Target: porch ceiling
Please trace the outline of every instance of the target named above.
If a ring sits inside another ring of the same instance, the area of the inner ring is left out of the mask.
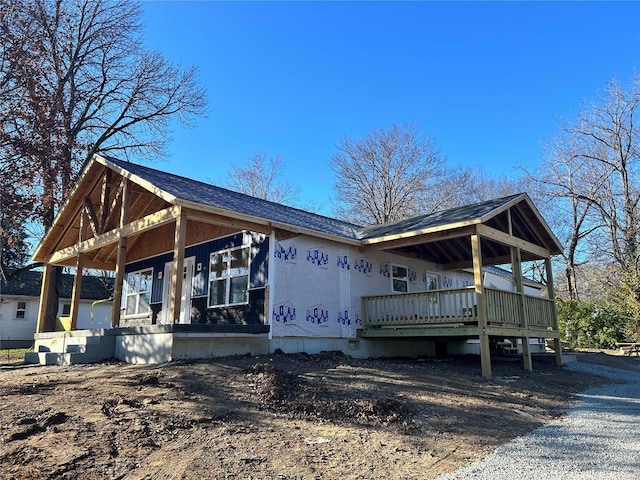
[[[471,236],[477,234],[481,237],[482,259],[483,265],[499,265],[511,262],[511,247],[520,247],[522,261],[528,261],[544,259],[561,252],[562,248],[558,241],[526,195],[522,194],[504,198],[501,204],[499,199],[474,206],[477,211],[469,212],[463,207],[420,219],[409,227],[400,221],[395,229],[393,225],[373,228],[370,232],[374,234],[365,239],[362,250],[381,250],[394,251],[417,257],[443,265],[445,269],[471,268],[473,264],[473,256],[471,244]]]
[[[395,248],[400,252],[442,265],[445,270],[469,268],[473,267],[473,260],[470,236],[460,237]],[[483,265],[499,265],[511,262],[510,247],[498,242],[481,237],[481,242],[483,258],[482,259]],[[545,258],[522,251],[522,261],[539,260]]]

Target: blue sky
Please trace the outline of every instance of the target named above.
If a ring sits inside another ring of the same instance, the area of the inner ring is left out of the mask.
[[[288,165],[284,178],[301,186],[300,206],[313,202],[324,205],[320,213],[330,214],[334,175],[328,163],[341,137],[359,138],[374,128],[395,123],[417,122],[424,132],[434,137],[449,165],[480,165],[491,175],[516,175],[519,163],[534,169],[541,157],[540,143],[557,131],[559,119],[570,120],[585,100],[593,100],[613,75],[625,81],[640,70],[640,2],[257,2],[144,2],[145,41],[148,47],[160,50],[169,60],[198,67],[209,98],[209,117],[197,121],[196,129],[176,128],[167,158],[155,167],[201,180],[221,182],[234,163],[242,164],[257,152],[281,156]]]

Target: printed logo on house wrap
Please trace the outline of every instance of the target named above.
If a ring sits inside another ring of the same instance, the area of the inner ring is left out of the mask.
[[[373,264],[365,258],[359,258],[354,262],[353,267],[354,270],[367,276],[370,276],[371,272],[372,272]]]
[[[343,308],[338,313],[338,323],[344,326],[361,325],[360,312],[356,312],[355,317],[353,319],[349,308]]]
[[[409,282],[414,283],[416,282],[417,278],[417,272],[414,270],[410,268],[408,270],[408,276]]]
[[[329,319],[329,311],[322,304],[318,304],[310,307],[306,310],[306,321],[312,324],[317,325],[322,325],[327,323]]]
[[[274,305],[272,312],[272,318],[274,322],[283,323],[283,324],[295,322],[296,318],[296,309],[291,302],[287,301],[279,304]]]
[[[442,287],[445,288],[452,288],[454,283],[454,279],[451,277],[447,276],[443,276],[442,281]],[[423,277],[423,280],[426,284],[426,278],[427,280],[426,272]]]
[[[380,267],[379,273],[384,277],[389,278],[391,274],[390,272],[390,268],[388,263],[384,264],[381,264]]]
[[[350,267],[348,255],[344,254],[339,254],[341,255],[338,255],[337,263],[338,267],[339,267],[346,270],[350,270]]]
[[[327,269],[329,258],[328,254],[321,248],[312,248],[307,251],[307,261],[323,269]]]
[[[297,248],[294,246],[290,246],[287,248],[285,248],[280,244],[276,242],[274,252],[274,257],[276,260],[280,260],[284,261],[288,263],[296,263],[295,261],[297,258]]]

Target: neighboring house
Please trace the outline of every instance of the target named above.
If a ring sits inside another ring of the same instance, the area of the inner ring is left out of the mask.
[[[491,376],[490,338],[552,338],[559,343],[552,281],[546,298],[527,294],[521,263],[540,259],[551,274],[550,257],[562,251],[559,243],[527,195],[520,194],[377,226],[365,227],[259,199],[147,167],[96,155],[85,169],[71,195],[33,257],[45,265],[44,302],[54,264],[115,271],[116,303],[111,328],[101,335],[107,353],[129,362],[152,362],[233,354],[338,350],[353,356],[431,355],[456,349],[456,345],[475,338],[479,341],[483,376]],[[488,285],[482,270],[491,265],[510,265],[513,279],[508,289]],[[54,351],[51,340],[57,333],[42,332],[46,319],[41,316],[36,337],[37,348]],[[79,330],[81,315],[72,316],[74,337],[93,335]],[[528,340],[522,353],[526,369],[532,367]]]
[[[32,346],[34,342],[41,289],[42,272],[34,271],[27,271],[8,283],[0,279],[0,348],[16,348]],[[97,329],[108,328],[111,323],[112,302],[105,302],[112,295],[112,279],[84,276],[83,281],[79,309],[79,317],[78,328],[85,329]],[[58,317],[64,317],[70,314],[72,288],[74,275],[63,274],[59,302]]]

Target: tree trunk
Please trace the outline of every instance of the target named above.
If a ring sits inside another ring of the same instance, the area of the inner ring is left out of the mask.
[[[576,284],[576,274],[574,265],[571,262],[567,261],[565,272],[566,277],[567,281],[568,294],[570,300],[579,300],[578,296],[579,297]]]

